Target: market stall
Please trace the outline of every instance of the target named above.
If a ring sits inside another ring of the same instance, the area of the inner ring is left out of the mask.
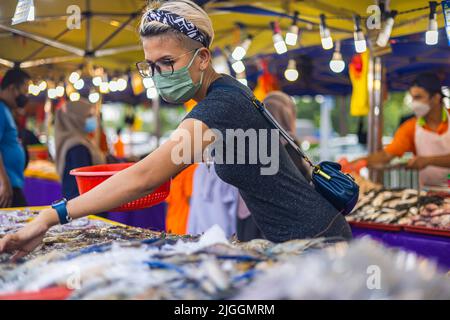
[[[201,236],[178,236],[125,226],[103,219],[88,217],[64,226],[58,226],[51,229],[44,239],[43,246],[18,265],[8,263],[9,255],[0,255],[0,299],[283,299],[318,299],[387,299],[445,299],[450,297],[450,283],[432,261],[424,259],[412,253],[389,249],[368,239],[356,240],[350,244],[325,238],[295,240],[277,244],[264,240],[255,240],[245,243],[227,240],[219,227],[213,227]],[[0,236],[13,232],[35,215],[32,208],[22,210],[0,211]],[[367,269],[376,264],[383,274],[380,290],[372,290],[367,285]]]
[[[62,197],[61,192],[60,178],[56,172],[55,165],[48,160],[31,160],[25,172],[25,182],[24,191],[28,204],[32,206],[43,206],[47,205],[53,201]]]
[[[177,235],[165,232],[165,200],[170,190],[170,179],[150,194],[96,217],[92,215],[63,225],[70,214],[58,214],[61,224],[50,229],[37,249],[13,264],[11,254],[0,253],[0,299],[366,299],[450,299],[450,197],[447,185],[431,190],[420,184],[417,172],[408,172],[406,162],[398,166],[388,165],[378,169],[365,165],[344,171],[354,174],[360,187],[359,202],[346,218],[352,228],[354,240],[344,241],[342,237],[299,239],[277,243],[262,239],[242,242],[226,237],[224,231],[216,225],[201,234]],[[347,1],[338,5],[317,1],[257,3],[253,1],[198,1],[211,17],[215,31],[212,64],[215,69],[233,76],[242,84],[249,86],[261,100],[271,91],[280,90],[297,97],[313,96],[321,112],[310,117],[320,119],[316,141],[321,140],[313,161],[331,160],[332,114],[338,100],[342,102],[340,113],[367,119],[368,153],[375,153],[383,148],[383,106],[387,92],[406,90],[416,72],[431,69],[440,74],[444,82],[450,80],[448,36],[442,16],[446,4],[415,0],[374,6],[381,12],[371,17],[366,9],[374,1]],[[86,140],[105,145],[100,156],[91,163],[104,168],[96,171],[83,165],[70,170],[70,175],[76,176],[78,189],[83,194],[125,168],[105,170],[123,164],[125,155],[121,132],[126,127],[129,146],[140,133],[150,152],[159,146],[176,126],[163,128],[163,122],[178,122],[192,106],[189,102],[172,107],[160,101],[154,80],[155,66],[146,61],[152,76],[142,78],[135,63],[144,59],[136,28],[146,1],[36,1],[27,23],[9,25],[16,1],[0,3],[0,67],[27,69],[33,75],[27,91],[44,114],[36,129],[50,147],[51,136],[56,136],[56,114],[67,113],[67,104],[82,101],[92,109],[82,118],[83,146],[90,145]],[[46,159],[32,160],[27,169],[24,191],[29,205],[48,205],[61,197],[61,182],[55,164]],[[7,237],[34,219],[40,207],[0,209],[0,239]],[[107,145],[104,124],[111,122],[108,133],[121,148],[120,156],[105,164],[115,148]],[[183,186],[179,189],[185,219],[194,191]],[[234,217],[239,214],[237,189],[234,196],[220,192],[223,202],[236,202]],[[367,276],[374,270],[383,274],[375,288],[370,287]],[[163,108],[183,110],[181,114],[160,115]],[[366,24],[371,18],[380,19],[381,26],[371,28]],[[204,201],[211,201],[212,192],[197,192]],[[89,132],[86,126],[93,117],[96,128]],[[310,141],[298,141],[302,148],[310,149]],[[66,10],[69,5],[75,5],[74,17]],[[348,107],[344,98],[353,92]],[[200,184],[213,186],[205,177]],[[139,107],[146,116],[137,117]],[[72,137],[70,132],[65,132],[67,142]],[[325,179],[332,179],[317,167]],[[109,112],[101,113],[107,103]],[[146,152],[132,157],[146,157]],[[66,166],[59,164],[61,174]]]

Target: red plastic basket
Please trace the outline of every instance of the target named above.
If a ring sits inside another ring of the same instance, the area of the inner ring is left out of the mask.
[[[90,166],[78,168],[70,171],[71,175],[75,176],[80,194],[86,193],[109,178],[116,173],[133,165],[135,163],[120,163],[118,164],[110,164]],[[125,204],[110,211],[130,211],[145,208],[147,208],[160,203],[166,199],[169,194],[171,181],[169,180],[156,189],[155,191],[141,198]]]

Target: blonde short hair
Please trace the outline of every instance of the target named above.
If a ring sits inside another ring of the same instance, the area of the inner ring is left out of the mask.
[[[210,47],[214,37],[214,32],[211,20],[206,12],[199,6],[195,3],[189,0],[171,0],[167,1],[151,1],[144,13],[143,13],[139,28],[139,32],[142,37],[157,36],[155,35],[170,34],[175,35],[186,46],[192,47],[195,43],[198,47],[198,42],[189,38],[189,37],[177,30],[169,26],[157,21],[148,21],[147,16],[153,10],[157,9],[171,12],[181,16],[196,26],[199,30],[208,40],[208,47]]]

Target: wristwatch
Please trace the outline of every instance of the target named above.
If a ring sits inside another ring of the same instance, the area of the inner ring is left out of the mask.
[[[67,201],[66,197],[56,201],[52,203],[51,207],[56,210],[58,215],[59,219],[61,225],[66,224],[72,221],[72,219],[69,214],[67,210]]]

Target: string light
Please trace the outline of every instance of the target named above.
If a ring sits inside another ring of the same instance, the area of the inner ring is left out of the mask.
[[[81,77],[79,71],[74,71],[74,73],[73,71],[69,77],[69,81],[73,84],[75,84],[80,78]]]
[[[35,96],[38,96],[40,92],[40,90],[39,86],[32,84],[29,87],[29,93]]]
[[[395,16],[397,15],[397,10],[396,12],[395,10],[388,13],[388,17],[386,21],[385,22],[383,29],[379,34],[376,43],[379,47],[385,47],[387,44],[389,40],[392,30],[394,23]]]
[[[232,54],[232,58],[237,61],[243,59],[247,53],[248,50],[252,42],[253,37],[252,35],[248,35],[246,39],[238,46],[235,48]]]
[[[102,77],[100,76],[95,76],[92,81],[93,85],[99,87],[102,82]]]
[[[287,80],[291,82],[293,82],[297,80],[299,76],[299,71],[298,73],[296,62],[294,59],[290,59],[288,63],[287,69],[285,71],[284,75]]]
[[[54,88],[49,88],[47,92],[49,100],[50,99],[55,99],[57,96],[56,89]]]
[[[232,64],[232,67],[236,74],[238,74],[243,72],[247,69],[246,68],[244,64],[241,60],[237,61]]]
[[[297,25],[299,12],[297,11],[294,12],[293,22],[288,31],[286,34],[285,41],[287,45],[294,46],[297,44],[299,32],[299,28]]]
[[[330,31],[327,26],[326,23],[326,18],[324,14],[320,14],[320,30],[321,42],[323,49],[328,50],[333,48],[333,42]]]
[[[281,30],[279,26],[278,22],[271,22],[271,27],[273,31],[273,41],[276,52],[281,55],[287,52],[287,47],[285,42],[281,34]]]
[[[244,72],[241,73],[236,75],[236,79],[241,83],[246,86],[248,86],[248,82],[246,78],[246,73]]]
[[[366,41],[364,34],[362,31],[360,21],[361,23],[361,18],[358,14],[353,16],[354,20],[354,40],[355,50],[357,53],[361,53],[365,52],[367,48]]]
[[[118,87],[117,80],[113,79],[109,82],[109,89],[111,92],[115,92],[118,91]]]
[[[119,78],[117,81],[117,85],[118,91],[122,91],[121,92],[126,90],[128,83],[127,79],[123,78]]]
[[[65,90],[64,85],[65,84],[61,83],[55,88],[56,96],[59,97],[63,97],[64,95]]]
[[[333,72],[338,73],[342,72],[345,68],[345,63],[342,58],[342,56],[340,50],[340,43],[338,40],[336,43],[336,47],[331,60],[329,64],[330,68]]]
[[[105,94],[109,93],[109,83],[107,82],[102,82],[99,87],[99,89],[100,93]]]
[[[81,100],[80,99],[80,94],[77,92],[72,92],[69,97],[70,100],[74,102],[77,101]]]
[[[88,97],[89,101],[93,104],[97,103],[100,99],[100,94],[98,92],[92,91],[89,95]]]
[[[425,41],[427,45],[436,45],[438,42],[439,35],[438,31],[437,16],[436,12],[437,2],[435,1],[430,1],[429,4],[430,9],[429,20],[428,29],[426,32],[425,37]]]
[[[158,93],[156,88],[154,87],[149,87],[146,92],[147,98],[150,99],[154,99],[158,97]]]
[[[143,80],[143,84],[146,89],[150,88],[155,86],[154,82],[152,78],[144,78]]]
[[[47,82],[45,81],[41,81],[39,85],[39,90],[42,91],[46,90],[47,86]]]
[[[74,85],[73,85],[76,90],[80,90],[83,89],[84,85],[85,85],[84,80],[80,78],[81,79],[79,79],[76,81],[75,81]],[[69,80],[70,82],[70,79]]]

